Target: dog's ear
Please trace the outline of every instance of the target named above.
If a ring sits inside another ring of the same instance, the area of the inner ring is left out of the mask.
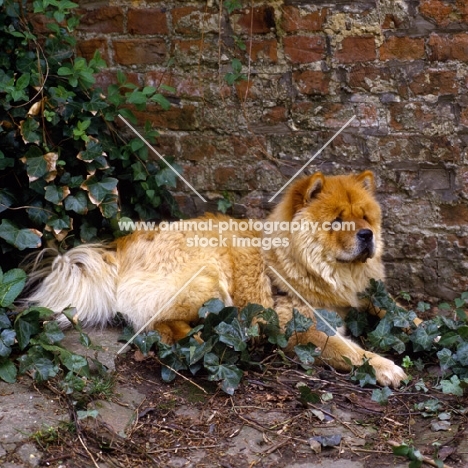
[[[365,189],[371,193],[374,193],[376,188],[374,175],[372,171],[367,170],[356,176],[357,177],[357,181],[361,183],[364,188]]]
[[[295,212],[300,209],[306,204],[313,199],[322,191],[325,180],[324,176],[321,172],[317,172],[310,176],[299,180],[295,182],[292,188],[293,203],[293,207]]]

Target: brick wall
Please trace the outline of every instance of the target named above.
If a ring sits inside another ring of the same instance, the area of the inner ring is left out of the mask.
[[[86,57],[99,48],[112,71],[120,69],[141,85],[169,84],[177,90],[168,96],[174,105],[166,112],[156,106],[140,118],[149,119],[160,132],[159,149],[166,155],[173,155],[184,168],[184,176],[211,202],[204,204],[180,183],[175,194],[188,215],[214,209],[216,198],[226,191],[235,202],[233,212],[237,216],[261,216],[269,210],[268,198],[354,114],[358,118],[308,167],[308,173],[318,169],[331,174],[372,168],[379,180],[379,198],[384,208],[387,250],[386,261],[389,280],[394,293],[404,289],[425,298],[448,298],[468,288],[468,94],[468,4],[463,0],[316,0],[312,1],[291,0],[257,1],[243,0],[245,8],[219,13],[219,1],[113,0],[106,2],[81,3],[84,15],[80,32],[79,52]],[[224,79],[233,58],[239,58],[249,79],[229,87]],[[99,79],[104,85],[110,81],[112,73],[104,72]]]

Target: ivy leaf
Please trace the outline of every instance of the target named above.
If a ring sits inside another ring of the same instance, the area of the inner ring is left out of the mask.
[[[34,144],[39,145],[41,141],[41,135],[37,131],[39,128],[39,124],[34,118],[28,117],[20,123],[20,132],[22,137],[25,144]]]
[[[358,381],[361,387],[368,385],[376,385],[376,375],[375,370],[369,362],[369,360],[365,360],[365,362],[361,365],[356,367],[353,372],[351,378],[352,381]]]
[[[198,312],[198,316],[201,318],[206,318],[208,314],[212,313],[213,314],[218,314],[225,307],[224,303],[220,300],[216,298],[213,298],[204,303],[202,307],[200,308]]]
[[[16,334],[14,330],[10,329],[5,329],[7,330],[3,330],[0,334],[0,357],[7,357],[11,352],[11,347],[15,342]]]
[[[160,335],[154,331],[150,331],[150,332],[137,335],[134,339],[133,342],[140,350],[146,357],[154,344],[160,342]]]
[[[312,365],[315,361],[315,357],[320,356],[320,351],[311,343],[306,344],[301,344],[294,347],[295,352],[301,362],[306,365]]]
[[[457,347],[457,351],[454,357],[458,362],[464,366],[468,366],[468,343],[462,343]]]
[[[310,318],[303,315],[294,308],[291,320],[286,324],[285,329],[285,335],[287,340],[296,333],[306,332],[313,324],[313,320]]]
[[[14,325],[15,330],[18,343],[20,350],[24,350],[28,345],[30,341],[32,335],[39,333],[40,329],[40,324],[39,319],[40,315],[39,311],[33,309],[33,310],[28,309],[19,315],[16,319]]]
[[[21,250],[29,248],[37,248],[41,246],[41,241],[42,233],[35,229],[26,229],[28,228],[21,229],[15,226],[11,221],[4,219],[0,225],[0,237],[10,244]]]
[[[220,323],[215,329],[219,336],[220,341],[234,348],[235,351],[244,351],[247,347],[246,343],[247,339],[247,336],[243,326],[236,317],[230,325],[224,322]]]
[[[323,309],[316,309],[316,313],[314,313],[315,320],[316,322],[315,326],[317,330],[323,332],[329,336],[333,336],[336,334],[337,328],[343,326],[343,321],[336,312]]]
[[[349,312],[346,317],[346,324],[348,329],[354,337],[362,336],[369,325],[368,320],[368,314],[361,312],[357,308],[352,308]]]
[[[460,384],[462,384],[461,383],[457,375],[453,375],[449,380],[443,380],[441,381],[439,386],[435,388],[441,389],[444,394],[450,394],[458,396],[463,396],[463,389]]]
[[[434,323],[428,322],[426,323],[422,323],[411,335],[410,339],[413,344],[413,348],[415,352],[421,351],[425,351],[431,349],[435,339],[439,336],[439,331],[437,325]]]
[[[176,187],[177,180],[176,182],[176,180],[177,176],[173,170],[168,167],[166,167],[156,174],[155,178],[157,183],[161,188],[161,186]]]
[[[54,185],[50,185],[45,187],[45,199],[49,201],[55,205],[61,205],[63,200],[69,195],[70,191],[68,187],[58,187]]]
[[[118,181],[117,179],[109,177],[105,177],[100,181],[94,176],[90,176],[81,186],[81,188],[89,192],[89,197],[92,203],[98,206],[102,203],[107,195],[112,194],[116,194],[116,189]]]
[[[15,366],[11,361],[7,359],[3,360],[0,359],[0,379],[8,383],[12,383],[16,382],[17,370]]]
[[[243,371],[233,364],[221,364],[219,358],[215,353],[207,353],[204,358],[204,363],[205,367],[211,374],[208,380],[215,381],[221,381],[221,387],[227,394],[232,395],[238,387],[243,375]]]
[[[26,273],[21,269],[14,269],[10,270],[4,274],[0,267],[0,307],[9,307],[22,291],[26,281]]]
[[[88,202],[85,192],[80,191],[75,195],[69,195],[64,201],[64,206],[67,211],[73,211],[77,213],[82,215],[87,214],[88,210],[87,204]]]
[[[371,399],[376,402],[383,406],[388,404],[388,400],[389,398],[393,393],[390,389],[389,387],[385,387],[381,389],[375,389],[373,390]]]

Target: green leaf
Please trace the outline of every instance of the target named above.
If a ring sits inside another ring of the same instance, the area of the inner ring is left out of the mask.
[[[159,334],[154,331],[150,331],[150,332],[137,335],[134,339],[133,342],[140,350],[144,355],[147,355],[155,343],[159,343],[161,338]]]
[[[20,123],[20,129],[21,133],[24,143],[36,144],[39,145],[42,139],[41,134],[36,131],[39,129],[39,124],[33,117],[28,117]]]
[[[373,390],[371,399],[376,402],[383,406],[388,404],[388,400],[389,398],[393,393],[390,389],[389,387],[385,387],[381,389],[375,389]]]
[[[301,362],[306,365],[311,365],[315,362],[315,358],[321,355],[320,351],[311,343],[306,344],[301,344],[294,347],[295,352]]]
[[[468,367],[468,343],[462,343],[457,347],[457,351],[454,357],[460,364],[466,367]]]
[[[29,248],[37,248],[41,246],[41,236],[43,235],[34,229],[21,229],[15,226],[11,221],[4,219],[0,225],[0,238],[2,238],[7,242],[20,250],[23,250]]]
[[[45,323],[43,327],[43,331],[42,335],[44,336],[48,343],[53,344],[60,342],[65,336],[56,321],[51,321]]]
[[[1,360],[0,358],[0,379],[8,383],[12,383],[16,382],[17,370],[14,364],[9,360]]]
[[[346,325],[348,329],[354,337],[362,336],[369,325],[368,322],[368,314],[361,312],[357,308],[352,308],[349,312],[346,317]]]
[[[39,312],[35,310],[29,310],[29,309],[18,315],[15,321],[14,326],[20,350],[24,350],[28,345],[32,336],[40,332],[40,324],[39,320],[40,316]]]
[[[370,365],[369,360],[365,360],[365,361],[361,366],[357,366],[352,373],[351,380],[358,381],[361,387],[368,385],[376,385],[376,376],[375,369]]]
[[[67,211],[73,211],[77,213],[82,215],[87,214],[88,210],[87,204],[88,200],[85,192],[80,191],[73,195],[69,195],[64,201],[64,206]]]
[[[316,330],[324,332],[327,336],[333,336],[336,334],[337,328],[343,326],[343,321],[336,312],[323,309],[316,309],[314,315],[316,323],[315,326]]]
[[[238,387],[243,376],[243,371],[233,364],[221,364],[219,358],[213,353],[207,353],[204,358],[204,363],[205,367],[210,373],[209,380],[216,381],[221,381],[221,387],[224,392],[232,396]]]
[[[305,384],[303,384],[299,386],[300,397],[299,399],[301,403],[305,406],[307,406],[307,403],[316,404],[321,402],[321,399],[319,394],[315,392],[314,392]]]
[[[96,205],[100,205],[104,200],[107,195],[114,193],[117,186],[118,180],[110,177],[106,177],[99,181],[95,176],[90,176],[80,187],[89,192],[89,197],[92,203]]]
[[[235,351],[244,351],[247,347],[246,342],[248,338],[246,332],[244,328],[241,324],[238,319],[234,319],[230,325],[224,322],[220,323],[215,329],[219,336],[220,341],[234,348]]]
[[[0,307],[9,307],[22,291],[25,284],[27,275],[22,269],[13,269],[3,274],[0,267]]]
[[[176,187],[177,181],[177,176],[174,172],[173,170],[168,167],[166,167],[156,174],[155,178],[158,185],[158,186],[162,187],[160,186]]]
[[[27,158],[26,161],[27,173],[31,182],[42,177],[48,173],[48,166],[46,160],[42,155],[37,157]]]
[[[426,351],[430,349],[433,345],[434,341],[439,335],[439,331],[437,326],[435,323],[427,322],[423,322],[411,335],[410,339],[413,344],[413,348],[415,352],[422,351]]]
[[[198,312],[198,316],[201,318],[206,318],[208,314],[217,314],[222,310],[223,310],[225,306],[223,302],[217,298],[213,298],[204,303],[202,307],[200,308]]]
[[[49,201],[55,205],[59,205],[68,194],[69,192],[68,188],[62,187],[58,187],[54,185],[50,185],[45,187],[45,199]]]
[[[0,329],[4,329],[11,328],[11,322],[6,313],[0,310]],[[1,267],[0,270],[0,280],[2,275],[1,271]]]
[[[294,308],[291,320],[286,324],[285,329],[285,335],[287,340],[297,333],[306,332],[313,324],[313,320],[310,318],[303,315]]]
[[[444,394],[450,394],[458,396],[463,396],[463,389],[460,384],[461,383],[457,375],[453,375],[449,380],[443,380],[441,381],[439,386],[435,388],[441,389]]]

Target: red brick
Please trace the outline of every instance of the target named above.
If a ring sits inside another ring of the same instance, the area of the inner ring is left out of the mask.
[[[261,94],[257,91],[259,90],[255,87],[255,83],[251,80],[249,81],[245,80],[241,80],[235,84],[236,93],[239,99],[239,100],[243,101],[247,99],[261,99]]]
[[[323,59],[325,56],[325,38],[318,36],[314,36],[310,37],[306,36],[288,36],[283,39],[284,51],[292,63],[308,63]]]
[[[194,130],[198,127],[198,123],[196,115],[196,110],[195,106],[189,105],[182,107],[177,107],[173,106],[167,111],[162,110],[159,106],[147,105],[147,111],[139,111],[132,109],[139,122],[143,123],[147,120],[158,129],[158,128],[174,130]]]
[[[185,136],[181,138],[181,156],[183,159],[198,162],[204,159],[212,159],[217,153],[217,149],[208,138],[203,137]]]
[[[293,74],[293,79],[297,86],[300,92],[307,95],[323,95],[328,94],[329,90],[329,85],[330,77],[324,73],[320,71],[313,71],[307,70],[305,71],[298,71]]]
[[[150,71],[145,76],[145,85],[149,86],[153,86],[157,88],[161,85],[169,86],[175,88],[175,95],[181,97],[192,97],[201,98],[204,94],[204,84],[212,82],[215,78],[206,74],[202,74],[201,76],[195,75],[178,75],[173,72],[163,71]],[[164,94],[171,94],[167,91],[164,91]]]
[[[90,10],[81,10],[82,17],[80,21],[79,30],[90,32],[95,32],[103,34],[110,33],[123,33],[124,13],[120,7],[106,6],[102,6],[98,8]]]
[[[203,54],[203,62],[207,61],[218,62],[218,47],[216,43],[207,39],[203,40],[199,39],[188,39],[186,40],[173,40],[172,42],[171,57],[175,58],[179,64],[196,63],[198,64],[201,59],[201,54]]]
[[[292,6],[284,6],[282,10],[282,27],[285,32],[310,31],[321,31],[327,15],[327,9],[323,9],[312,12],[307,12],[306,10]]]
[[[236,26],[246,33],[258,34],[267,33],[276,28],[275,19],[273,7],[267,6],[263,6],[259,7],[251,8],[242,11],[240,15],[232,15],[234,16],[238,16],[234,22]]]
[[[108,50],[107,41],[104,39],[95,38],[78,42],[77,47],[78,55],[79,55],[89,60],[93,57],[96,51],[100,52],[102,58],[109,64],[109,57]]]
[[[440,26],[447,26],[451,21],[451,15],[453,12],[453,6],[449,5],[443,1],[437,0],[421,0],[419,7],[420,14],[425,17],[436,22]]]
[[[168,27],[166,13],[163,11],[156,9],[151,9],[146,8],[142,9],[128,9],[128,20],[127,29],[130,34],[159,34],[163,35],[168,34]]]
[[[336,52],[335,56],[339,62],[346,63],[352,63],[366,61],[372,61],[376,59],[376,47],[374,37],[351,36],[343,39],[341,46],[341,49]]]
[[[424,43],[424,39],[420,38],[399,37],[393,36],[388,38],[380,48],[380,56],[381,60],[389,60],[393,59],[402,60],[410,60],[421,59],[425,57]]]
[[[271,124],[275,124],[287,121],[288,112],[287,108],[280,106],[275,107],[266,109],[263,114],[262,119],[265,122]]]
[[[121,65],[156,64],[161,64],[165,62],[167,57],[167,50],[165,42],[160,39],[142,39],[140,40],[117,40],[113,41],[114,53],[115,61]]]
[[[214,178],[217,185],[222,187],[229,183],[234,181],[239,178],[239,172],[238,168],[234,167],[219,167],[215,169]]]
[[[247,52],[250,52],[251,60],[255,62],[255,61],[262,60],[271,63],[276,63],[278,59],[277,52],[277,41],[273,39],[269,40],[259,41],[253,41],[251,45],[247,42]]]
[[[348,85],[354,90],[362,91],[361,90],[371,91],[374,87],[379,85],[382,83],[389,87],[392,77],[389,68],[385,67],[371,66],[361,64],[350,69],[348,80]]]
[[[171,10],[172,22],[175,31],[180,34],[189,35],[200,35],[202,31],[207,32],[206,28],[210,25],[216,25],[216,32],[218,29],[218,13],[211,9],[201,9],[196,7],[188,6],[186,7],[175,8]],[[215,32],[213,28],[211,32]]]
[[[464,205],[441,205],[440,210],[442,221],[446,224],[450,226],[459,225],[468,225],[468,206]]]
[[[446,94],[453,94],[458,92],[457,78],[455,71],[449,71],[429,70],[414,77],[409,85],[412,92],[419,95],[428,94],[433,94],[437,95]]]
[[[430,55],[430,60],[437,61],[458,60],[468,62],[468,33],[461,33],[453,35],[442,35],[432,34],[429,39]]]

